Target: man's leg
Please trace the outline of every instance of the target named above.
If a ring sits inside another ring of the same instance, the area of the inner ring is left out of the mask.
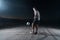
[[[38,25],[36,24],[34,24],[34,30],[35,30],[34,34],[37,34],[38,30]]]
[[[36,32],[38,32],[38,24],[36,24]]]
[[[32,23],[32,31],[34,34],[34,23]]]
[[[34,23],[32,23],[32,28],[30,29],[32,29],[30,33],[34,33]]]
[[[36,24],[36,34],[38,31],[38,25],[39,21],[37,21]]]

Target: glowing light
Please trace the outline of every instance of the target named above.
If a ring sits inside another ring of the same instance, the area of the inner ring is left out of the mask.
[[[0,10],[6,10],[7,7],[5,2],[3,1],[5,0],[0,0]]]

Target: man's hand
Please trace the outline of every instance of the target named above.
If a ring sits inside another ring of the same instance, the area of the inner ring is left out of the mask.
[[[38,21],[40,21],[40,18],[38,18]]]

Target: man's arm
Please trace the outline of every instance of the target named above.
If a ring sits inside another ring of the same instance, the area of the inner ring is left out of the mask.
[[[40,20],[40,12],[38,10],[38,20]]]

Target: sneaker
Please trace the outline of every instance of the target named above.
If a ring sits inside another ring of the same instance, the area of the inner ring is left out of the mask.
[[[33,33],[35,32],[31,32],[29,33]]]
[[[36,34],[37,34],[37,32],[33,33]]]

